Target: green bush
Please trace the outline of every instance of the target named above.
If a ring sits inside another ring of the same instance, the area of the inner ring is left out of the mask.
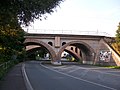
[[[19,62],[17,62],[14,60],[10,60],[10,61],[0,64],[0,78],[1,80],[3,76],[8,72],[10,68],[14,66],[14,65],[18,63]]]

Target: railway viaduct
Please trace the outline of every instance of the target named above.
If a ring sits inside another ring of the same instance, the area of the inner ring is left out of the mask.
[[[102,36],[92,35],[81,35],[63,34],[27,34],[23,37],[25,37],[25,39],[24,43],[27,51],[34,49],[39,49],[40,47],[46,49],[49,53],[51,58],[51,62],[54,64],[61,64],[61,56],[64,51],[66,51],[70,53],[78,59],[80,59],[81,60],[83,64],[97,64],[101,62],[108,63],[112,65],[115,64],[119,66],[120,66],[120,58],[117,56],[116,55],[112,49],[108,44],[109,43],[113,40],[111,37]]]

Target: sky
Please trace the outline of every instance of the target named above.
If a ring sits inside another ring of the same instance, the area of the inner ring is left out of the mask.
[[[35,20],[34,23],[30,23],[32,24],[28,27],[27,28],[29,33],[41,33],[43,32],[48,33],[52,33],[56,32],[59,33],[67,31],[72,33],[76,33],[79,34],[79,33],[84,31],[85,32],[104,32],[108,33],[109,36],[115,36],[116,31],[118,27],[117,28],[119,21],[120,23],[120,0],[66,0],[59,5],[61,6],[56,8],[54,13],[50,14],[52,15],[47,14],[47,19],[45,20],[43,19],[42,21],[38,20]]]

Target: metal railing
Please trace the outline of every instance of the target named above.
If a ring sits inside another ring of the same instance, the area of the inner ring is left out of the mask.
[[[27,33],[33,33],[46,34],[68,34],[81,35],[91,35],[104,36],[111,36],[111,35],[105,32],[93,31],[86,31],[72,30],[51,30],[47,29],[49,30],[45,29],[29,29],[28,28]]]
[[[0,64],[0,79],[4,76],[7,71],[14,65],[15,65],[15,61],[13,60],[6,62],[2,64]]]

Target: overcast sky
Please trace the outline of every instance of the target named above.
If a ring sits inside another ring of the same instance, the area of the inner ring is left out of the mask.
[[[43,21],[36,20],[33,25],[32,23],[31,26],[27,29],[38,29],[34,31],[35,32],[41,32],[41,30],[48,30],[50,33],[50,30],[57,30],[55,31],[64,30],[71,30],[75,32],[80,31],[92,31],[105,32],[113,36],[114,36],[117,29],[118,24],[120,21],[120,0],[67,0],[59,5],[61,6],[57,8],[57,11],[56,11],[50,15],[47,15],[47,20],[41,20]],[[32,30],[29,30],[29,32],[33,32]]]

